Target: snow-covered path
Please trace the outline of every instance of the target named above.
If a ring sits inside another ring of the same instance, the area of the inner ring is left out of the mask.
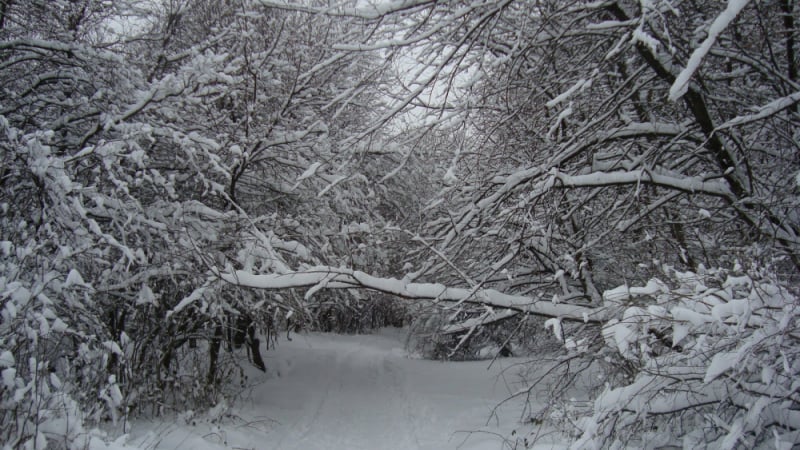
[[[491,414],[493,407],[518,385],[514,370],[502,371],[516,360],[499,360],[487,371],[488,362],[445,363],[408,358],[403,348],[403,335],[398,331],[386,330],[378,335],[347,336],[323,334],[294,335],[292,341],[282,341],[277,349],[264,354],[270,373],[229,410],[230,418],[213,423],[199,415],[183,424],[160,425],[140,423],[135,426],[129,442],[141,447],[198,450],[206,448],[219,448],[331,450],[388,449],[434,450],[451,449],[504,449],[499,434],[508,435],[519,419],[519,411],[501,410],[500,425]]]
[[[408,409],[408,394],[403,380],[402,365],[383,349],[363,344],[357,340],[343,340],[333,336],[328,343],[304,339],[301,335],[298,339],[299,348],[294,349],[294,358],[286,360],[281,379],[267,383],[254,394],[253,405],[263,405],[273,411],[280,426],[276,427],[271,440],[264,448],[287,449],[339,448],[344,449],[421,448],[415,440],[414,418]]]

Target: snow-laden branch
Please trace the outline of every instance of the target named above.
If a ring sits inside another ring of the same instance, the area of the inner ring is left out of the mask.
[[[689,177],[679,178],[661,174],[648,170],[641,170],[605,172],[596,172],[583,175],[569,175],[557,170],[552,170],[551,175],[565,187],[594,187],[646,183],[670,188],[689,193],[700,193],[732,199],[733,195],[725,179],[713,179],[709,180],[701,177]]]
[[[605,309],[560,303],[555,304],[547,300],[541,300],[526,296],[506,294],[493,289],[473,289],[449,287],[436,283],[412,283],[392,278],[375,277],[360,271],[326,266],[317,266],[300,271],[277,274],[257,274],[246,271],[222,272],[217,275],[224,281],[240,286],[261,289],[272,289],[310,288],[322,284],[329,289],[365,289],[380,292],[407,299],[432,300],[478,304],[549,317],[588,322],[600,322],[605,320],[606,313]]]
[[[511,318],[520,313],[518,311],[507,309],[500,312],[488,311],[480,316],[457,323],[449,324],[444,326],[440,329],[440,333],[447,335],[448,334],[457,334],[472,330],[478,327],[480,327]]]
[[[69,53],[69,52],[73,52],[79,49],[79,47],[61,42],[30,38],[26,39],[18,39],[4,42],[0,42],[0,50],[19,48],[32,48]]]
[[[799,91],[787,96],[779,98],[757,109],[755,113],[736,117],[726,122],[718,127],[717,130],[720,130],[747,124],[761,120],[777,113],[799,102],[800,102],[800,91]]]
[[[671,87],[669,93],[669,100],[675,101],[684,95],[688,89],[689,81],[700,65],[703,59],[716,41],[718,37],[736,17],[743,8],[748,4],[749,0],[729,0],[727,8],[717,17],[711,25],[708,31],[708,36],[698,48],[694,50],[686,66],[677,77]]]
[[[481,210],[487,209],[498,203],[501,199],[517,189],[524,184],[546,173],[548,167],[557,167],[571,157],[589,148],[611,140],[626,139],[649,136],[676,136],[688,132],[687,124],[655,123],[646,123],[634,122],[618,128],[614,128],[602,133],[597,133],[593,136],[571,146],[544,165],[536,166],[517,171],[508,175],[495,177],[492,183],[501,185],[493,194],[481,200],[467,217],[462,222],[467,223]]]
[[[352,51],[365,51],[387,49],[410,45],[425,41],[450,26],[456,21],[472,12],[472,8],[467,7],[457,11],[447,20],[436,24],[429,29],[421,33],[416,34],[398,39],[392,39],[380,40],[369,44],[359,43],[347,43],[335,44],[331,47],[335,50]]]
[[[260,0],[261,4],[267,7],[308,13],[342,17],[350,17],[371,20],[378,19],[386,15],[416,8],[436,2],[433,0],[402,0],[382,2],[374,4],[365,3],[364,5],[356,7],[344,7],[338,6],[327,8],[318,8],[298,3],[294,3],[278,1]]]

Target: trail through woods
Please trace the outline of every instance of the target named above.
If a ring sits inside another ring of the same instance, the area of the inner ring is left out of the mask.
[[[512,403],[498,411],[499,418],[490,416],[493,408],[519,386],[518,371],[512,365],[521,361],[511,358],[496,361],[489,369],[489,361],[443,363],[412,358],[403,349],[404,334],[396,330],[385,330],[379,334],[351,336],[324,334],[294,334],[292,341],[282,339],[277,349],[266,354],[269,373],[223,413],[222,409],[171,423],[139,422],[134,426],[128,443],[144,448],[204,449],[229,448],[329,450],[388,449],[438,450],[447,449],[507,449],[499,435],[508,436],[519,421],[519,403]],[[209,416],[220,416],[216,424],[209,420]],[[254,370],[250,376],[259,377]]]

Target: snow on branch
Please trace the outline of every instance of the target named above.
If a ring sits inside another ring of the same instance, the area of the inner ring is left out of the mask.
[[[524,184],[546,173],[548,167],[557,167],[571,157],[589,148],[611,140],[635,138],[645,136],[675,136],[686,133],[688,129],[686,124],[656,123],[646,123],[634,122],[618,128],[614,128],[602,133],[598,133],[586,140],[576,143],[544,165],[536,166],[517,171],[508,175],[495,177],[491,182],[500,185],[497,190],[477,203],[470,214],[459,223],[468,223],[478,211],[490,208],[495,205],[503,198]]]
[[[434,25],[429,29],[423,32],[404,37],[400,39],[390,39],[378,40],[369,44],[361,43],[345,43],[335,44],[331,47],[335,50],[348,51],[367,51],[393,48],[418,43],[430,38],[436,34],[442,31],[454,21],[466,16],[472,11],[472,8],[464,8],[455,12],[449,20],[438,23]]]
[[[556,106],[560,103],[568,99],[577,91],[582,91],[590,87],[592,83],[592,79],[580,79],[571,87],[569,89],[546,103],[547,108],[552,108]],[[594,71],[593,76],[597,75],[597,70]]]
[[[279,289],[310,288],[324,284],[325,288],[338,289],[365,289],[380,292],[407,299],[432,300],[448,302],[460,302],[478,304],[548,317],[556,317],[566,320],[597,322],[605,320],[606,313],[605,309],[561,303],[557,304],[524,296],[506,294],[493,289],[479,289],[455,288],[436,283],[412,283],[392,278],[382,278],[349,269],[324,266],[316,266],[300,271],[277,274],[257,274],[246,271],[222,272],[218,273],[219,278],[226,282],[245,287],[275,290]]]
[[[382,2],[374,4],[365,4],[361,6],[353,7],[341,7],[319,8],[298,3],[294,3],[278,1],[260,0],[261,4],[267,7],[295,11],[333,16],[350,17],[371,20],[378,19],[386,15],[424,6],[436,2],[433,0],[402,0]]]
[[[598,142],[608,141],[607,140],[646,136],[676,136],[688,132],[688,124],[678,124],[663,122],[631,122],[622,127],[610,129],[605,136],[601,136]]]
[[[60,42],[30,38],[26,39],[18,39],[4,42],[0,42],[0,50],[19,48],[32,48],[69,53],[80,49],[76,46]]]
[[[771,102],[756,109],[755,113],[736,117],[717,127],[717,130],[720,130],[747,124],[764,119],[781,111],[790,107],[800,101],[800,91],[799,91],[787,96],[779,98]]]
[[[657,173],[651,170],[616,171],[612,172],[596,172],[583,175],[569,175],[555,169],[550,172],[554,179],[559,181],[565,187],[594,187],[646,183],[671,188],[690,193],[700,193],[722,197],[734,197],[725,179],[708,179],[700,177],[690,177],[678,178]]]
[[[687,92],[690,79],[699,67],[703,59],[716,41],[718,37],[736,17],[743,8],[748,4],[749,0],[729,0],[727,8],[717,17],[711,25],[708,31],[708,35],[701,45],[693,52],[685,68],[683,69],[675,80],[669,91],[669,101],[675,101],[681,97]]]
[[[497,322],[511,318],[519,314],[519,311],[508,309],[500,312],[488,311],[480,316],[456,323],[446,325],[441,328],[440,333],[445,335],[452,334],[457,334],[471,330],[479,326],[485,326]]]

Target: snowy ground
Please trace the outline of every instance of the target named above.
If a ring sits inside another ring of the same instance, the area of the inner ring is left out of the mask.
[[[457,449],[513,449],[513,444],[502,441],[501,436],[509,436],[519,422],[519,403],[509,403],[492,416],[493,407],[519,387],[516,369],[507,369],[520,360],[510,359],[498,360],[488,369],[488,361],[446,363],[409,358],[403,348],[403,334],[395,329],[372,335],[348,336],[325,334],[295,334],[292,341],[281,340],[277,349],[264,354],[271,373],[260,376],[259,382],[234,404],[192,417],[184,417],[168,422],[139,421],[133,425],[126,444],[148,449],[179,449],[196,450],[221,448],[302,450]]]

